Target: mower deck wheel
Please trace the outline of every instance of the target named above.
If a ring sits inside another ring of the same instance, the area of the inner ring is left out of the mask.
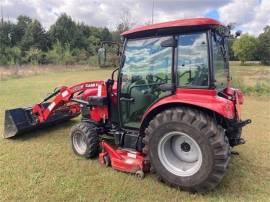
[[[137,172],[136,170],[135,176],[140,179],[143,179],[144,177],[145,176],[143,171],[142,170],[138,170]]]
[[[108,167],[111,165],[111,161],[109,155],[108,154],[103,157],[103,158],[105,166]]]

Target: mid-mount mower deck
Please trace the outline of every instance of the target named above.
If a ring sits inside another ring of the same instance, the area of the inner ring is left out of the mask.
[[[8,138],[39,128],[66,121],[81,114],[82,118],[80,123],[72,128],[71,133],[72,148],[77,155],[87,158],[94,158],[98,156],[101,163],[121,171],[133,173],[142,178],[145,172],[152,170],[166,183],[189,191],[204,192],[213,189],[221,180],[226,172],[231,154],[231,147],[245,143],[241,137],[242,127],[251,122],[249,119],[242,122],[240,115],[240,106],[243,102],[243,96],[240,90],[230,87],[227,41],[230,35],[230,30],[215,20],[206,18],[196,18],[155,24],[134,29],[123,33],[124,41],[120,65],[112,74],[112,78],[105,82],[101,81],[84,82],[71,87],[62,87],[57,89],[41,103],[29,108],[19,108],[6,111],[4,137]],[[118,79],[114,76],[118,70]]]

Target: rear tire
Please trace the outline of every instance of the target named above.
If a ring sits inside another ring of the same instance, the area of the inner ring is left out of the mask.
[[[156,116],[149,124],[149,125],[145,131],[145,136],[143,139],[144,146],[143,151],[147,158],[149,158],[151,164],[152,170],[154,170],[160,180],[170,185],[192,192],[205,192],[210,190],[217,186],[224,176],[227,169],[230,158],[230,145],[222,127],[216,124],[216,122],[208,115],[198,110],[185,107],[180,108],[172,108],[164,111]]]
[[[75,154],[82,157],[89,158],[93,158],[97,156],[99,149],[99,138],[95,128],[95,124],[84,122],[82,122],[72,128],[71,132],[71,136],[72,148]]]

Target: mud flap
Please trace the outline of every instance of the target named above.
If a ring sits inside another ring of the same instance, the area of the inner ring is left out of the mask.
[[[4,135],[3,133],[4,138],[8,138],[12,137],[28,132],[33,131],[37,129],[45,128],[59,123],[67,121],[77,116],[79,114],[74,114],[72,115],[67,112],[57,112],[51,116],[48,120],[42,123],[37,123],[35,117],[33,117],[32,112],[32,108],[17,108],[13,109],[7,110],[5,112]]]

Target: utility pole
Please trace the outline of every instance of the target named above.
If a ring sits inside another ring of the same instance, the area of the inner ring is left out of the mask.
[[[154,2],[156,0],[153,0],[152,3],[152,25],[154,22],[154,5],[155,7]]]
[[[3,28],[2,30],[4,23],[3,14],[3,10],[2,1],[1,3],[1,20],[0,29],[1,27],[0,32],[0,37],[4,36],[3,35]],[[2,42],[3,44],[2,40],[3,41],[1,37],[0,40],[0,50],[2,54],[3,47],[4,49]]]
[[[3,5],[1,3],[1,22],[2,26],[4,22],[3,13]]]

